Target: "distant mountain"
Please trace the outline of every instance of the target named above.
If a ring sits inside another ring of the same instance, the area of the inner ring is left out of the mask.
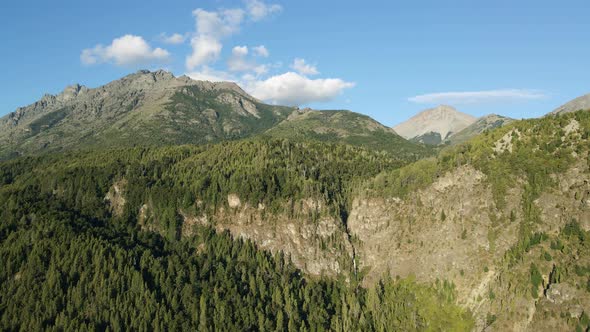
[[[292,140],[312,140],[324,142],[339,142],[357,146],[363,146],[375,150],[382,150],[405,156],[422,156],[430,154],[430,150],[421,144],[412,143],[401,137],[392,129],[365,115],[345,110],[320,111],[308,109],[295,111],[285,120],[268,130],[264,135],[279,138],[286,138]]]
[[[452,135],[445,140],[445,143],[452,144],[456,144],[464,142],[486,131],[503,126],[514,121],[514,119],[495,114],[491,114],[482,117],[478,119],[474,123],[470,125],[458,132]]]
[[[549,114],[560,114],[579,111],[580,110],[590,110],[590,94],[586,94],[575,99],[557,108]]]
[[[70,86],[57,96],[47,95],[30,106],[20,108],[0,119],[0,158],[10,156],[46,151],[55,151],[77,147],[189,144],[197,144],[245,137],[262,132],[286,118],[295,109],[290,107],[274,106],[264,104],[247,94],[236,84],[227,82],[215,83],[193,80],[185,76],[176,78],[171,73],[159,70],[155,72],[141,71],[92,90],[79,85]]]
[[[395,131],[402,136],[413,141],[434,145],[440,144],[451,135],[460,131],[475,122],[476,118],[470,115],[458,111],[452,106],[441,105],[434,108],[428,109],[423,111],[406,121],[394,127]]]

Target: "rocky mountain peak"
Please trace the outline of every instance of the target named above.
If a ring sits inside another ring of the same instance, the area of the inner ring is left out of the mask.
[[[86,87],[76,83],[77,84],[70,85],[65,88],[61,93],[56,96],[56,100],[64,102],[70,100],[77,97],[78,95],[86,93],[89,89]]]
[[[415,138],[427,134],[438,134],[442,140],[454,133],[458,132],[476,121],[475,117],[458,111],[451,106],[445,105],[439,105],[439,106],[422,111],[408,120],[394,127],[395,132],[408,139]]]
[[[120,82],[124,84],[132,84],[135,86],[143,86],[152,85],[155,83],[164,83],[172,81],[176,79],[174,75],[167,71],[161,69],[156,71],[140,70],[132,74],[126,76],[112,83]]]

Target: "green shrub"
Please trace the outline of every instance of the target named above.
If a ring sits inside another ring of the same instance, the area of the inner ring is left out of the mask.
[[[552,261],[553,257],[547,252],[544,252],[543,257],[546,261]]]
[[[533,298],[537,298],[538,296],[538,291],[539,287],[543,281],[542,276],[537,266],[533,263],[531,263],[530,270],[530,280],[532,285],[531,290],[531,291]]]

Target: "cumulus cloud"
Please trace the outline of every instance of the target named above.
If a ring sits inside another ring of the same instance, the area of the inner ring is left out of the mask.
[[[264,80],[248,82],[244,84],[245,89],[255,97],[275,104],[298,105],[308,104],[314,102],[322,102],[331,100],[343,92],[345,89],[354,87],[355,83],[347,82],[339,78],[311,79],[294,72],[288,72],[283,74],[270,77]]]
[[[202,36],[198,36],[191,39],[191,45],[193,49],[192,53],[186,58],[186,66],[188,70],[193,70],[199,66],[215,61],[221,53],[222,49],[222,44],[216,39],[209,36],[204,35]]]
[[[268,4],[260,0],[245,0],[245,8],[213,10],[196,9],[192,13],[195,20],[194,32],[184,35],[177,33],[159,35],[158,41],[169,44],[181,44],[189,40],[192,51],[185,57],[186,75],[193,79],[216,82],[229,81],[235,82],[255,97],[270,103],[293,105],[303,105],[311,103],[329,101],[341,94],[345,89],[352,88],[355,84],[339,78],[309,78],[309,76],[320,74],[315,65],[308,64],[304,59],[296,58],[291,65],[292,71],[282,73],[278,72],[282,64],[270,62],[260,63],[261,59],[270,57],[270,51],[263,45],[254,46],[238,45],[233,47],[224,67],[216,65],[223,52],[223,41],[239,32],[245,21],[254,22],[281,11],[282,6],[274,4]],[[153,48],[140,36],[126,35],[116,39],[108,46],[99,45],[82,51],[81,59],[86,65],[102,62],[110,62],[121,65],[168,59],[170,55],[165,49]]]
[[[232,54],[234,55],[243,57],[247,55],[249,51],[247,46],[235,46],[232,50]]]
[[[199,66],[206,65],[217,60],[221,52],[222,48],[221,38],[234,34],[238,31],[245,15],[244,11],[240,9],[231,9],[216,11],[208,11],[201,9],[197,9],[192,12],[196,22],[196,33],[191,39],[192,53],[186,59],[186,66],[189,71],[192,71]]]
[[[292,69],[303,75],[315,75],[319,74],[319,72],[315,66],[306,63],[304,59],[298,58],[296,58],[291,66]]]
[[[451,104],[455,105],[464,104],[474,104],[491,103],[511,101],[522,100],[534,100],[546,97],[543,93],[535,90],[517,89],[500,89],[498,90],[470,91],[454,92],[446,92],[425,94],[412,97],[407,99],[411,102],[423,104]]]
[[[199,66],[209,65],[217,61],[222,50],[222,39],[226,38],[240,31],[241,26],[245,19],[249,17],[253,21],[258,21],[269,15],[281,11],[281,6],[274,4],[267,4],[259,0],[246,0],[246,8],[223,9],[215,11],[208,11],[200,8],[193,11],[193,15],[195,19],[195,31],[191,39],[192,53],[186,57],[186,66],[189,71],[196,71]],[[262,45],[254,49],[254,55],[268,56],[268,52]],[[236,57],[232,63],[238,68],[245,64],[252,66],[249,62],[242,61]],[[264,66],[254,66],[258,72],[264,72]]]
[[[253,21],[258,21],[272,14],[282,12],[282,6],[275,4],[267,4],[262,1],[256,0],[247,0],[246,5],[249,15]]]
[[[250,71],[254,72],[257,76],[262,75],[268,72],[268,65],[262,64],[258,64],[252,59],[247,58],[249,51],[247,46],[237,46],[232,49],[232,54],[227,62],[228,69],[233,72],[245,72]]]
[[[260,46],[253,47],[253,51],[255,55],[262,57],[268,57],[270,54],[266,47],[264,45],[260,45]]]
[[[83,64],[90,65],[100,63],[111,62],[119,66],[143,64],[155,61],[162,61],[167,60],[170,56],[169,52],[161,48],[152,48],[142,37],[133,35],[124,35],[124,36],[114,39],[109,46],[97,45],[93,48],[84,49],[81,54],[80,58]]]
[[[170,44],[180,44],[184,43],[188,36],[177,33],[174,33],[170,35],[165,34],[167,33],[163,33],[159,35],[159,41],[160,39],[163,43]]]
[[[242,22],[244,18],[245,12],[241,9],[228,9],[217,11],[207,11],[199,8],[193,11],[193,15],[196,20],[196,29],[197,35],[205,35],[219,39],[233,34],[239,31]]]
[[[248,72],[239,78],[228,72],[213,69],[204,65],[201,70],[187,73],[188,76],[196,80],[202,80],[214,82],[229,81],[234,82],[241,86],[247,92],[258,99],[274,104],[297,106],[317,102],[325,102],[333,99],[342,93],[346,89],[354,87],[355,83],[345,81],[338,78],[311,79],[294,72],[289,72],[269,77],[265,79],[260,79],[259,76]]]

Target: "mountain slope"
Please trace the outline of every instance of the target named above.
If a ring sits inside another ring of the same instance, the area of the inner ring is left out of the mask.
[[[384,278],[380,284],[365,290],[358,287],[356,276],[349,273],[353,267],[349,239],[339,218],[338,207],[343,201],[344,185],[359,176],[374,174],[391,165],[383,154],[343,145],[319,144],[292,144],[286,141],[256,142],[238,141],[208,146],[142,147],[97,151],[80,151],[19,158],[0,163],[0,322],[0,329],[9,331],[80,330],[311,331],[375,331],[381,328],[394,331],[415,331],[427,326],[434,331],[467,331],[473,324],[470,313],[454,304],[452,288],[420,284],[411,279]],[[339,278],[313,277],[303,273],[318,268],[329,271],[339,268],[342,273]],[[229,223],[233,237],[226,231]],[[296,269],[291,260],[303,269]]]
[[[206,327],[244,325],[254,329],[283,327],[288,324],[308,329],[365,330],[419,330],[429,325],[433,330],[470,330],[472,311],[477,330],[496,331],[516,330],[557,331],[589,328],[586,310],[590,305],[590,112],[578,112],[540,119],[516,121],[441,151],[439,156],[404,166],[395,156],[348,145],[290,141],[283,139],[233,141],[203,146],[142,147],[60,153],[0,162],[0,252],[7,262],[0,274],[0,307],[4,308],[1,326],[13,329],[22,328],[22,314],[31,330],[54,326],[67,328],[84,324],[136,326],[198,326],[205,321]],[[224,231],[235,237],[253,241],[258,247],[276,254],[279,260],[255,251],[255,246],[231,243]],[[147,318],[123,321],[115,313]],[[226,315],[214,315],[205,308],[225,310]],[[88,310],[68,311],[71,303]],[[149,303],[140,312],[132,303]],[[93,307],[86,307],[83,298],[92,298]],[[301,270],[284,265],[285,259]],[[312,277],[302,281],[300,272]]]
[[[373,150],[390,152],[399,157],[414,159],[431,154],[430,150],[422,145],[410,142],[401,137],[392,130],[369,117],[361,114],[343,110],[333,111],[304,109],[294,112],[286,119],[266,132],[265,136],[295,140],[313,140],[323,142],[343,143],[351,145],[367,147]]]
[[[412,275],[422,282],[432,282],[440,278],[452,281],[456,288],[458,302],[472,310],[476,318],[478,330],[504,331],[509,330],[553,331],[562,330],[587,329],[589,316],[584,316],[584,308],[590,308],[590,274],[585,267],[590,266],[590,112],[582,111],[554,117],[514,122],[442,151],[437,158],[423,160],[400,169],[384,172],[357,189],[347,223],[352,235],[360,241],[356,248],[361,267],[367,273],[365,283],[370,284],[385,272],[402,277]]]
[[[265,137],[275,137],[296,140],[310,140],[349,144],[397,154],[399,158],[414,159],[431,154],[430,150],[421,145],[408,142],[393,131],[367,116],[347,111],[300,111],[295,108],[264,104],[250,96],[234,83],[195,81],[185,76],[176,78],[170,73],[160,70],[155,72],[141,71],[92,90],[79,85],[72,85],[56,96],[47,95],[34,104],[20,108],[0,119],[0,160],[17,156],[74,149],[99,149],[104,147],[200,144],[245,138],[265,133]]]
[[[454,133],[456,133],[475,122],[476,118],[467,114],[459,112],[451,106],[441,105],[434,108],[425,110],[419,113],[408,120],[394,127],[394,129],[397,133],[406,138],[415,141],[435,145],[440,143]]]
[[[553,115],[579,111],[580,110],[590,110],[590,94],[587,94],[570,101],[567,103],[557,108],[549,114]]]
[[[185,76],[176,78],[171,74],[162,70],[154,72],[140,71],[95,89],[90,89],[76,85],[68,87],[57,96],[46,95],[39,101],[29,106],[21,108],[0,119],[0,158],[10,156],[75,148],[117,146],[187,144],[198,144],[245,137],[262,132],[284,119],[292,112],[294,108],[265,105],[247,94],[234,83],[215,83],[192,80]]]
[[[453,134],[445,140],[445,143],[456,144],[464,142],[476,136],[485,132],[496,128],[501,127],[515,121],[514,119],[494,114],[490,114],[477,119],[474,123],[470,125],[458,132]]]

